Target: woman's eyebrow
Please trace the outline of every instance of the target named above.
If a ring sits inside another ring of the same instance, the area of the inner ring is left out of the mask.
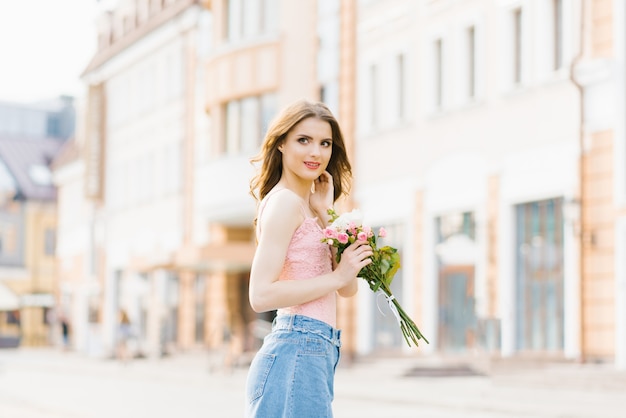
[[[313,137],[307,134],[303,133],[296,133],[296,136],[299,137],[303,137],[309,139],[314,139]],[[330,138],[323,138],[320,140],[325,141],[333,141],[332,137],[328,137]]]

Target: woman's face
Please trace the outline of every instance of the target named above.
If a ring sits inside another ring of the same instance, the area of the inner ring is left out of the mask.
[[[310,117],[302,120],[291,129],[284,141],[278,148],[282,152],[283,176],[294,176],[302,180],[309,181],[313,181],[319,177],[326,169],[330,160],[332,152],[332,130],[330,124],[325,121],[314,117]]]

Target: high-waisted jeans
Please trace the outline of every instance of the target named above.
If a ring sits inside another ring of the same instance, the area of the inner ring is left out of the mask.
[[[251,363],[246,384],[246,416],[264,418],[320,418],[333,416],[331,405],[334,395],[334,376],[339,357],[341,331],[334,328],[325,322],[301,315],[282,315],[275,318],[271,333],[265,337],[263,344]]]

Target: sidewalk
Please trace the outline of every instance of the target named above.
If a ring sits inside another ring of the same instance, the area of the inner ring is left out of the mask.
[[[334,409],[336,418],[474,417],[624,417],[626,409],[626,373],[616,372],[608,365],[546,364],[493,364],[489,367],[460,363],[434,357],[412,358],[368,358],[340,365],[337,371]],[[49,349],[41,350],[0,350],[0,418],[26,418],[173,417],[242,417],[246,368],[238,368],[230,372],[221,370],[210,372],[214,359],[202,352],[179,354],[163,359],[140,359],[125,365],[113,360],[101,360]]]

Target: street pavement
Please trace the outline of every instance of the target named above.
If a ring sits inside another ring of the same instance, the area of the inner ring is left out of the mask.
[[[615,371],[612,365],[534,362],[530,361],[496,361],[473,358],[414,357],[361,358],[353,362],[343,361],[337,369],[334,408],[335,418],[472,417],[584,417],[597,418],[626,417],[626,372]],[[207,352],[180,353],[161,359],[136,359],[124,364],[116,360],[90,358],[80,354],[52,349],[0,350],[0,418],[85,418],[116,417],[152,418],[205,417],[227,418],[243,416],[246,367],[242,366],[229,371],[219,367],[219,357]]]

